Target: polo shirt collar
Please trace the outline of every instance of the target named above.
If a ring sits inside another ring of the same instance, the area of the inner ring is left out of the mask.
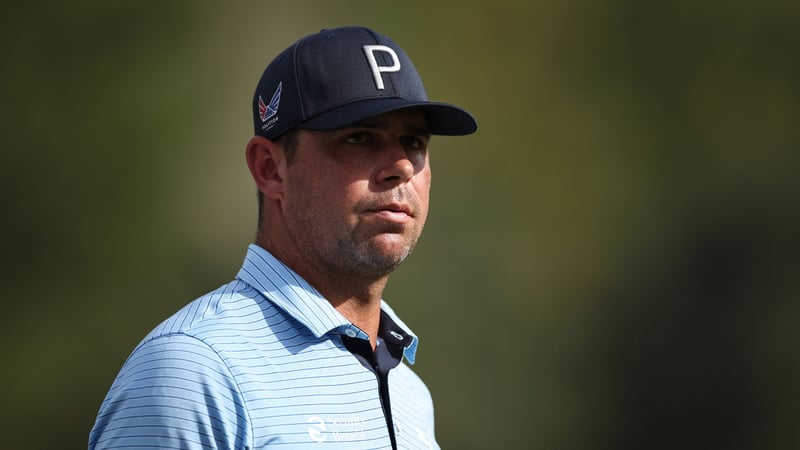
[[[250,244],[242,267],[237,275],[238,279],[250,285],[271,301],[305,326],[319,339],[333,331],[340,334],[367,339],[366,333],[356,327],[340,313],[310,284],[266,250],[256,244]],[[405,343],[404,356],[410,364],[414,364],[418,339],[398,317],[386,302],[382,300],[381,309],[394,325],[402,329],[400,334],[404,334],[409,342]]]

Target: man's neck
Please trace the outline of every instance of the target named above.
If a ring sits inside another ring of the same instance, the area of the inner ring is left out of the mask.
[[[312,281],[307,279],[332,305],[339,312],[352,323],[369,335],[371,344],[374,350],[376,344],[380,319],[380,309],[383,290],[388,281],[388,275],[380,279],[369,282],[365,280],[353,280],[352,276],[345,284],[340,277],[336,282]]]
[[[259,239],[256,244],[267,250],[298,274],[316,289],[338,311],[349,321],[369,335],[373,350],[377,341],[377,337],[380,320],[380,308],[383,291],[389,279],[389,274],[377,277],[364,276],[360,277],[349,273],[337,273],[326,267],[317,267],[314,263],[306,260],[295,253],[284,254],[267,240]]]

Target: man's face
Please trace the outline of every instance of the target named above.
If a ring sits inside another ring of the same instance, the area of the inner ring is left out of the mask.
[[[387,275],[401,263],[414,247],[423,228],[428,209],[431,174],[427,152],[427,145],[430,137],[424,115],[421,111],[403,110],[374,117],[352,127],[331,132],[299,130],[295,159],[287,168],[283,214],[289,236],[296,248],[307,262],[332,274],[373,278]]]

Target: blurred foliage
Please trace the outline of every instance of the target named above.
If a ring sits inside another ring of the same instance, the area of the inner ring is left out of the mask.
[[[77,4],[53,2],[3,4],[0,16],[2,79],[0,182],[5,194],[1,244],[4,310],[1,421],[5,448],[83,448],[101,400],[127,354],[150,329],[182,305],[234,276],[255,227],[255,194],[242,154],[251,130],[250,95],[267,61],[301,35],[337,25],[363,23],[395,38],[415,60],[431,98],[463,105],[478,117],[481,129],[474,137],[433,139],[434,201],[428,228],[416,252],[394,277],[385,296],[422,338],[416,370],[427,380],[436,401],[438,439],[444,448],[619,448],[786,449],[799,447],[800,387],[798,262],[800,135],[800,3],[788,1],[677,1],[658,4],[628,0],[406,2],[398,6],[366,1],[306,2],[106,2],[94,0]]]

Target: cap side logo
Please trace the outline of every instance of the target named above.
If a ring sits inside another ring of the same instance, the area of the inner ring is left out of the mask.
[[[259,94],[258,104],[260,118],[262,122],[265,122],[277,114],[281,96],[282,86],[282,82],[280,82],[275,92],[272,97],[268,106],[264,103],[262,98]]]

